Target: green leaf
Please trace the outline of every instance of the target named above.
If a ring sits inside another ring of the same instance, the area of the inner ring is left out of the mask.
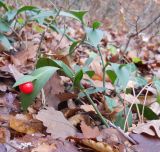
[[[111,111],[113,111],[113,108],[117,106],[115,100],[114,100],[111,98],[107,96],[105,96],[105,100],[106,98],[105,102],[106,101],[108,106]]]
[[[120,89],[125,89],[131,77],[133,72],[135,72],[136,69],[134,64],[128,64],[122,65],[114,63],[111,63],[111,66],[117,77],[116,81],[114,82],[119,88]]]
[[[91,79],[95,73],[96,72],[90,70],[85,72]]]
[[[37,79],[33,82],[34,84],[34,91],[30,94],[24,94],[22,93],[20,98],[21,98],[23,110],[27,110],[28,106],[32,104],[33,101],[40,91],[44,86],[51,76],[56,72],[58,68],[47,66],[45,67],[43,67],[36,70],[32,73],[32,77],[33,76]]]
[[[117,79],[116,73],[112,70],[107,70],[106,72],[113,84],[114,84],[116,79]]]
[[[0,7],[3,7],[7,12],[9,10],[8,6],[1,0],[0,1]]]
[[[8,51],[13,48],[6,36],[5,36],[2,34],[0,34],[0,42],[3,46],[6,51]]]
[[[51,29],[56,32],[60,34],[65,35],[65,36],[68,40],[72,42],[76,42],[76,40],[71,37],[65,32],[63,31],[65,30],[60,29],[54,24],[53,24],[49,26],[50,28]]]
[[[69,52],[70,56],[74,51],[76,47],[79,43],[79,41],[75,41],[75,43],[74,41],[70,47]]]
[[[149,107],[145,106],[144,107],[144,117],[148,119],[148,120],[152,120],[159,119],[159,116],[150,109]],[[143,105],[142,104],[138,104],[138,109],[139,107],[140,114],[142,114]],[[136,106],[134,103],[133,108],[133,110],[137,111],[136,110]]]
[[[94,59],[93,57],[89,57],[85,62],[84,66],[85,64],[85,66],[89,66],[92,62]]]
[[[142,62],[142,60],[141,59],[137,57],[133,57],[132,60],[132,62],[137,63]]]
[[[87,38],[89,42],[92,46],[97,47],[102,39],[103,37],[103,31],[96,29],[98,30],[93,30],[92,28],[86,27],[85,29],[87,36]]]
[[[27,11],[31,11],[38,12],[39,10],[37,7],[33,6],[24,6],[20,8],[17,10],[17,15],[23,12]]]
[[[94,21],[96,22],[93,22],[92,26],[93,30],[98,29],[101,25],[102,23],[98,21]]]
[[[17,10],[11,10],[7,11],[8,12],[4,15],[6,16],[8,21],[10,21],[14,19],[17,13]]]
[[[92,94],[105,91],[106,89],[102,87],[90,87],[92,88],[88,88],[85,90],[87,94],[91,95]],[[81,91],[78,95],[79,98],[85,97],[85,94],[82,92]]]
[[[156,88],[158,93],[160,93],[160,80],[155,78],[153,81],[154,85]]]
[[[146,85],[147,84],[147,80],[145,80],[145,78],[141,76],[137,76],[139,77],[134,77],[134,79],[136,82],[136,86],[138,87],[142,87]]]
[[[21,23],[21,25],[25,23],[25,20],[21,17],[20,16],[17,20],[20,25]]]
[[[75,19],[83,23],[85,22],[83,20],[85,13],[86,15],[87,11],[82,11],[72,10],[68,12],[62,11],[58,14],[61,16],[70,17]]]
[[[10,24],[6,21],[4,19],[0,18],[0,32],[8,32],[10,29]]]
[[[117,48],[116,47],[112,45],[108,45],[107,47],[112,54],[115,55],[117,52]]]
[[[74,88],[79,88],[80,87],[80,83],[83,77],[83,73],[82,69],[78,71],[75,75],[75,77],[73,83]]]
[[[35,80],[37,78],[31,75],[25,75],[17,81],[15,83],[13,86],[14,87],[20,86],[19,85],[27,82],[31,82]]]
[[[48,58],[40,58],[38,61],[36,66],[37,68],[47,66],[51,66],[56,67],[63,71],[69,78],[73,78],[74,74],[74,73],[66,64],[61,61],[57,60],[53,60]]]
[[[124,126],[126,118],[125,118],[124,114],[124,110],[120,111],[122,112],[117,113],[115,122],[114,122],[116,126],[118,126],[122,128],[120,129],[124,129]],[[132,125],[132,112],[129,113],[128,122],[130,128]],[[129,109],[127,106],[125,110],[126,112],[127,114]]]

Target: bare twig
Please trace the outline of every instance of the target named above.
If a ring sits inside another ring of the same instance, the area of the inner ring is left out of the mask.
[[[124,50],[126,52],[131,40],[133,39],[131,38],[135,38],[134,37],[139,35],[140,33],[144,31],[148,28],[160,18],[160,12],[151,22],[141,29],[138,31],[137,29],[137,32],[130,35],[129,36],[125,47]]]

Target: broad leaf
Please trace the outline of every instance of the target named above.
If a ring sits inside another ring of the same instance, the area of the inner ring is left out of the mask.
[[[1,18],[0,19],[0,32],[8,32],[10,29],[10,24],[5,20]]]
[[[148,120],[152,120],[159,119],[159,116],[155,113],[151,110],[153,109],[148,108],[150,107],[144,106],[144,117],[148,119]],[[140,114],[142,114],[143,106],[142,104],[138,104],[138,109],[139,107]],[[136,106],[134,103],[133,108],[136,112]]]
[[[114,123],[116,124],[114,125],[121,127],[121,129],[124,129],[125,120],[126,120],[124,113],[124,110],[123,110],[116,115],[116,119]],[[130,112],[129,115],[128,120],[128,124],[130,128],[132,125],[132,112]],[[127,114],[129,109],[127,106],[125,110],[126,112]]]
[[[84,23],[83,19],[84,15],[88,12],[86,11],[72,11],[74,10],[67,12],[62,11],[58,14],[61,16],[70,17],[75,19],[83,23]]]
[[[27,82],[31,82],[37,79],[35,78],[37,77],[30,75],[26,75],[24,76],[17,81],[16,82],[13,86],[14,87],[20,86],[19,85]]]
[[[106,89],[102,87],[92,87],[90,88],[89,88],[85,90],[87,94],[91,95],[92,94],[105,91]],[[81,91],[78,95],[79,98],[85,97],[85,94],[82,92]]]
[[[75,74],[75,77],[73,83],[74,88],[79,88],[80,87],[80,83],[83,77],[83,72],[84,71],[80,70]]]
[[[36,66],[37,68],[47,66],[51,66],[59,68],[59,69],[65,73],[68,77],[73,78],[74,74],[73,72],[66,64],[59,60],[54,60],[47,58],[40,58],[38,61]]]
[[[97,47],[102,39],[103,37],[103,31],[97,29],[95,30],[91,28],[87,27],[85,29],[87,36],[87,40],[88,38],[89,43],[95,47]]]
[[[6,36],[5,36],[2,34],[0,34],[0,42],[3,46],[6,51],[8,51],[13,48]]]
[[[39,10],[37,7],[33,6],[25,6],[21,7],[19,10],[18,8],[17,15],[23,12],[27,11],[31,11],[38,12]]]
[[[26,110],[27,110],[28,106],[32,103],[35,98],[44,86],[49,79],[49,78],[59,69],[54,67],[48,66],[44,67],[38,69],[34,71],[31,75],[35,77],[37,79],[33,82],[34,86],[34,91],[30,94],[23,94],[22,92],[20,99],[21,97],[22,105],[23,109]]]

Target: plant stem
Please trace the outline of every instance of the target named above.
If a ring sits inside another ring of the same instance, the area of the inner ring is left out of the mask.
[[[133,139],[126,134],[124,132],[122,129],[116,126],[111,122],[102,116],[102,115],[98,109],[95,105],[93,101],[89,95],[84,89],[82,86],[81,89],[86,96],[93,107],[101,120],[106,127],[109,128],[107,127],[112,127],[116,129],[118,131],[127,139],[132,143],[135,144],[137,144]]]
[[[103,88],[106,88],[106,71],[105,73],[106,66],[103,59],[102,53],[99,46],[97,47],[98,49],[98,51],[101,59],[102,65],[103,79]],[[105,96],[105,89],[103,93],[104,93]]]
[[[103,123],[108,129],[109,125],[108,123],[102,115],[99,110],[95,105],[93,101],[87,92],[83,89],[83,91],[89,101],[95,110],[99,117]]]

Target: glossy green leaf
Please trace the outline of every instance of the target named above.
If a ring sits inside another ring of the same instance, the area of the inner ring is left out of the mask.
[[[15,83],[13,86],[14,87],[20,86],[19,85],[27,82],[31,82],[35,80],[37,78],[31,75],[25,75],[17,81]]]
[[[24,6],[20,8],[17,10],[17,15],[23,12],[27,11],[31,11],[38,12],[39,10],[37,7],[33,6]]]
[[[20,97],[21,99],[23,110],[27,110],[28,106],[31,105],[34,100],[38,94],[44,86],[46,83],[50,78],[50,77],[59,69],[54,67],[48,66],[44,67],[38,69],[34,71],[34,72],[30,75],[35,76],[33,77],[37,79],[33,82],[34,86],[34,91],[30,94],[24,94],[22,93]]]
[[[84,21],[83,22],[84,15],[88,12],[86,11],[80,11],[74,10],[76,11],[73,10],[68,12],[62,11],[58,14],[61,16],[70,17],[75,19],[83,23]]]
[[[69,78],[73,78],[74,74],[74,73],[66,64],[59,60],[54,60],[47,58],[40,58],[38,61],[36,66],[37,68],[47,66],[51,66],[56,67],[63,71]]]

